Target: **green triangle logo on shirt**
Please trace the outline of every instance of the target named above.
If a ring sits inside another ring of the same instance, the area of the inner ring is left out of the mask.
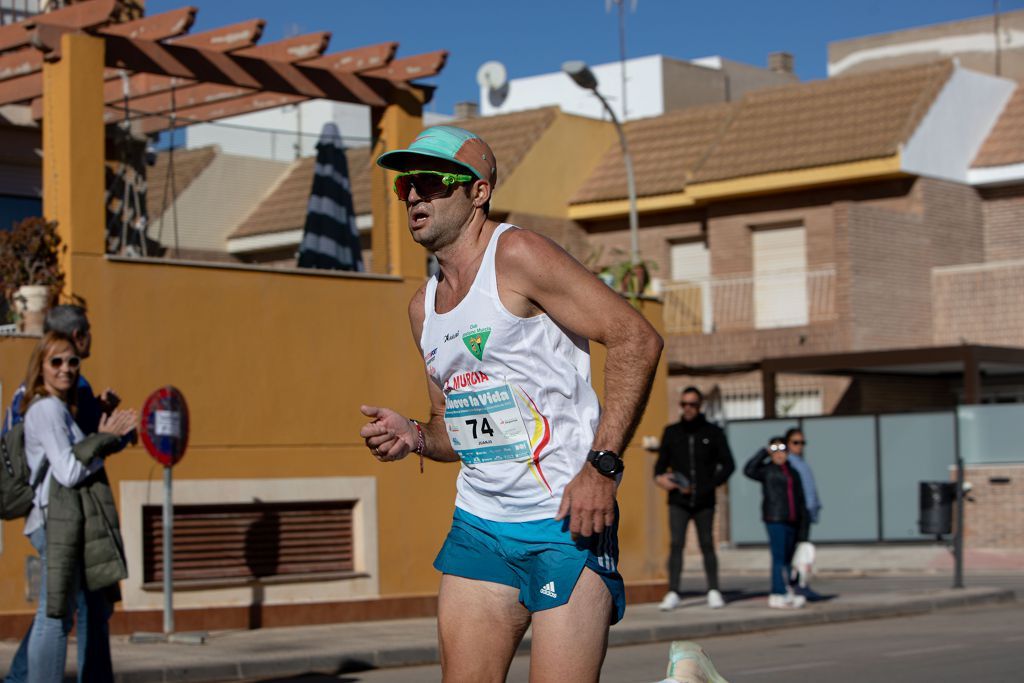
[[[469,331],[461,337],[467,348],[474,357],[482,361],[485,346],[491,332],[490,328]]]

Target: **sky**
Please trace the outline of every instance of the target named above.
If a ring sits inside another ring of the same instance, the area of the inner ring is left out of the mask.
[[[146,0],[146,12],[151,15],[190,4],[199,8],[193,33],[256,17],[267,20],[261,43],[312,31],[332,31],[331,52],[387,41],[399,41],[398,57],[444,49],[451,53],[440,76],[423,81],[438,86],[428,110],[450,115],[456,102],[479,100],[476,71],[483,62],[496,59],[505,65],[510,79],[558,71],[562,62],[576,58],[595,65],[619,60],[618,9],[606,10],[606,0],[521,0],[461,2],[438,0],[253,0],[244,3],[219,0]],[[995,0],[753,0],[635,0],[626,1],[626,56],[635,57],[659,54],[684,60],[713,55],[764,67],[770,52],[785,51],[794,55],[796,73],[802,81],[826,78],[828,42],[907,28],[992,14]],[[1001,12],[1024,9],[1024,0],[998,0]]]

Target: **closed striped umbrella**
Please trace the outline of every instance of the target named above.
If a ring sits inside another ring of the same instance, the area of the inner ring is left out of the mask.
[[[317,156],[314,176],[304,228],[303,238],[299,248],[298,267],[358,271],[364,270],[349,178],[348,166],[339,130],[333,122],[327,122],[323,127],[317,146]]]

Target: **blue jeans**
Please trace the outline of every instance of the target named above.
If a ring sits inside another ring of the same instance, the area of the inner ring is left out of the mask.
[[[64,630],[64,622],[73,620],[76,607],[78,618],[77,643],[78,664],[77,683],[113,683],[112,664],[109,643],[109,619],[113,608],[103,591],[88,591],[80,577],[78,589],[73,592],[77,604],[70,605],[68,615],[65,620],[47,619],[61,626],[59,640],[63,645],[56,645],[60,658],[60,679],[45,667],[36,671],[37,675],[32,677],[32,681],[62,680],[68,632]],[[45,620],[46,580],[45,532],[42,528],[33,533],[30,540],[40,555],[42,570],[40,585],[40,603],[36,618],[21,642],[9,669],[5,683],[28,683],[30,679],[28,674],[33,635],[40,613]],[[54,653],[54,648],[44,645],[47,652]]]
[[[795,524],[784,522],[766,522],[771,555],[771,593],[779,595],[786,594],[791,570],[790,562],[796,545],[797,529]]]

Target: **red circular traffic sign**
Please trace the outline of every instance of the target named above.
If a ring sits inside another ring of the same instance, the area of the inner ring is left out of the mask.
[[[183,458],[186,449],[189,433],[189,418],[187,405],[181,392],[173,386],[166,386],[155,391],[146,399],[142,412],[142,442],[149,454],[158,462],[167,467],[171,467]]]

